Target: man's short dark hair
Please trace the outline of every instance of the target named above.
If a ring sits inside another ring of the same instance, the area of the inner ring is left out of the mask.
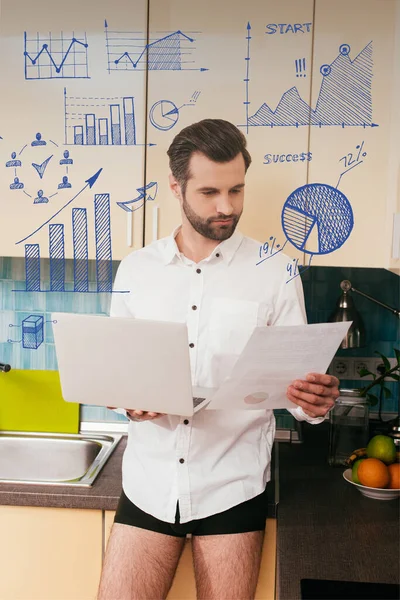
[[[232,161],[240,152],[244,159],[246,172],[251,162],[251,157],[246,147],[247,141],[244,135],[236,126],[229,122],[221,119],[204,119],[185,128],[175,136],[167,152],[169,159],[169,163],[172,174],[179,183],[183,191],[186,191],[187,182],[190,177],[189,166],[190,159],[193,153],[198,152],[203,154],[213,161],[222,163]]]

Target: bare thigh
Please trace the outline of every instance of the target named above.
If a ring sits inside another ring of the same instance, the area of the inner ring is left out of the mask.
[[[193,556],[198,600],[250,600],[254,598],[258,579],[264,535],[264,531],[256,531],[236,534],[201,536],[192,536],[192,542]]]
[[[179,538],[115,522],[112,529],[105,556],[97,600],[160,600],[165,599],[171,586],[180,556],[184,546],[185,538]]]

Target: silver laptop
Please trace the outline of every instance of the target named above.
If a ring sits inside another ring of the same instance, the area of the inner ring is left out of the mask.
[[[111,318],[104,316],[87,315],[53,312],[52,316],[54,338],[63,398],[69,402],[119,408],[134,409],[186,416],[190,416],[202,409],[209,401],[216,390],[207,388],[192,388],[187,324],[129,318]]]

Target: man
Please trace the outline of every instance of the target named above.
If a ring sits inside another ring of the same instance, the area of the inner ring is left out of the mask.
[[[266,516],[266,484],[270,477],[270,459],[275,430],[275,422],[272,410],[200,411],[190,418],[130,410],[128,443],[123,462],[123,489],[107,549],[99,592],[99,600],[158,600],[167,597],[187,533],[191,533],[198,599],[247,600],[254,597],[258,577]],[[259,243],[235,231],[243,209],[245,174],[251,162],[244,135],[227,121],[207,119],[183,129],[174,139],[168,151],[170,162],[170,188],[181,205],[182,223],[171,235],[127,256],[120,265],[115,284],[118,289],[130,289],[130,294],[113,296],[111,315],[172,321],[185,321],[188,327],[193,385],[216,388],[229,372],[256,325],[294,325],[306,322],[300,277],[286,285],[286,257],[280,254],[256,267]],[[303,381],[296,381],[287,389],[287,397],[295,404],[291,411],[297,419],[317,423],[322,422],[338,396],[338,379],[324,374],[311,374]]]

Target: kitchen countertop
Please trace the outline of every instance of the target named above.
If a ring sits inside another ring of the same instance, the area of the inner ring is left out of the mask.
[[[127,442],[127,436],[124,435],[91,487],[60,486],[8,483],[0,483],[0,505],[70,508],[80,509],[116,510],[122,487],[122,477],[121,468],[122,458]],[[278,470],[277,466],[276,453],[273,451],[271,469],[272,479],[269,483],[267,492],[268,504],[268,516],[272,518],[276,517],[277,503],[275,476]]]
[[[277,587],[280,600],[300,600],[300,580],[304,578],[389,583],[399,583],[399,538],[398,534],[399,518],[399,504],[397,500],[385,502],[366,498],[359,493],[357,489],[345,482],[342,477],[343,469],[329,467],[327,463],[328,445],[328,424],[313,426],[303,423],[303,444],[276,443],[274,448],[272,470],[273,478],[268,487],[268,517],[277,517]],[[0,505],[112,510],[116,509],[122,486],[121,463],[127,436],[123,437],[91,488],[0,483]]]
[[[328,423],[312,426],[304,422],[302,444],[279,444],[279,500],[277,530],[277,586],[279,600],[300,600],[300,579],[318,579],[399,584],[399,563],[400,553],[399,530],[399,504],[398,500],[380,501],[364,497],[356,488],[345,481],[342,476],[344,468],[328,466]]]

